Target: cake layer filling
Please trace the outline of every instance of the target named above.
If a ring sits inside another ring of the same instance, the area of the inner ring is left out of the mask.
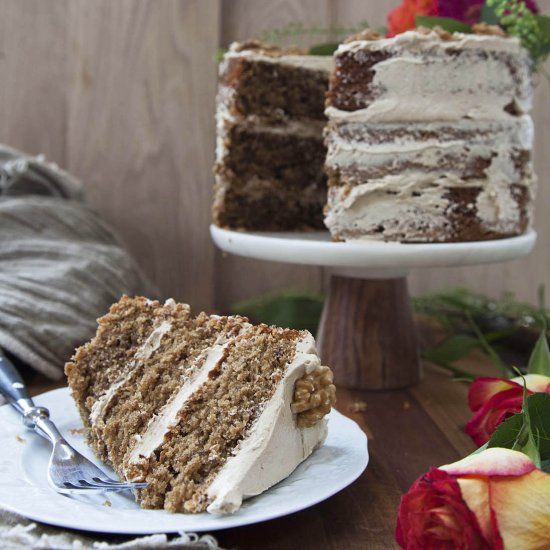
[[[206,381],[211,372],[218,368],[225,355],[227,348],[239,333],[232,338],[228,338],[223,334],[212,347],[206,350],[197,358],[195,370],[157,415],[153,417],[143,434],[136,436],[136,443],[124,462],[129,465],[136,464],[150,456],[162,443],[167,432],[177,421],[178,413],[193,393],[199,389]],[[251,325],[243,325],[244,329]]]
[[[531,215],[531,192],[528,187],[512,183],[494,182],[480,186],[471,181],[469,185],[454,186],[453,181],[444,177],[437,179],[419,173],[398,177],[398,186],[388,186],[389,176],[384,183],[372,182],[352,187],[344,186],[330,188],[325,222],[335,238],[343,240],[368,239],[384,239],[422,242],[471,240],[476,234],[478,238],[496,238],[514,234],[527,229]]]
[[[505,121],[481,121],[462,120],[450,125],[444,122],[399,124],[393,123],[331,123],[327,130],[326,140],[328,147],[326,162],[328,166],[343,167],[347,166],[364,167],[371,170],[378,167],[390,174],[396,163],[410,165],[428,170],[440,170],[449,157],[457,161],[452,170],[460,173],[464,166],[475,164],[477,159],[485,159],[512,178],[517,179],[517,170],[513,159],[523,151],[530,152],[533,141],[533,125],[530,117],[525,115]]]
[[[483,119],[507,118],[512,114],[528,113],[532,105],[530,66],[528,54],[514,37],[505,39],[486,35],[462,35],[456,32],[451,40],[443,41],[435,33],[423,34],[409,30],[393,38],[369,41],[361,40],[341,45],[336,52],[336,71],[332,78],[326,115],[333,120],[362,121],[406,121],[457,120],[462,118]]]

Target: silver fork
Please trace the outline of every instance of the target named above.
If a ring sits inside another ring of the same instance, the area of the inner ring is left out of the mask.
[[[36,406],[30,397],[23,381],[16,369],[0,349],[0,392],[17,411],[22,415],[24,425],[48,440],[53,446],[48,467],[48,482],[57,492],[65,494],[86,491],[116,491],[146,487],[147,483],[135,483],[118,481],[111,478],[68,444],[50,418],[48,409]]]

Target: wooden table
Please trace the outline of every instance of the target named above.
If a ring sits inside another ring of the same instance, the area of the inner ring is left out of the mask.
[[[410,486],[414,480],[431,466],[437,466],[457,460],[473,451],[474,446],[468,436],[464,435],[463,428],[470,415],[467,405],[467,386],[459,382],[453,382],[447,373],[434,366],[424,364],[424,379],[419,385],[405,390],[379,391],[356,391],[339,389],[337,409],[357,422],[368,435],[370,459],[367,469],[355,483],[326,501],[308,509],[283,518],[245,527],[221,531],[213,533],[223,548],[265,550],[317,549],[354,550],[396,548],[394,533],[397,509],[400,497]],[[60,386],[35,377],[29,383],[34,395]]]

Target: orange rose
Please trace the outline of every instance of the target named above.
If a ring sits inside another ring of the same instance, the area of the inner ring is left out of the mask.
[[[500,423],[507,418],[521,411],[523,399],[523,381],[521,377],[512,379],[488,378],[478,378],[471,384],[468,397],[470,409],[475,413],[465,427],[465,431],[479,447],[487,442]],[[539,392],[550,393],[550,377],[534,374],[526,374],[525,378],[528,394]]]
[[[451,548],[474,549],[516,549],[529,550],[550,548],[550,475],[538,470],[530,459],[522,453],[508,449],[490,448],[452,464],[433,469],[414,483],[408,493],[403,497],[399,508],[396,535],[397,541],[403,548],[425,550]]]
[[[415,18],[417,15],[438,16],[437,0],[405,0],[402,4],[389,13],[388,18],[388,31],[387,36],[390,37],[416,27]]]

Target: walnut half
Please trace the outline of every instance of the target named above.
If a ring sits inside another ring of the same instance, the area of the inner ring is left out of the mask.
[[[326,366],[319,366],[314,368],[311,372],[304,374],[301,378],[296,381],[295,385],[293,402],[291,406],[291,411],[297,415],[297,422],[299,427],[311,427],[331,411],[331,407],[336,403],[336,389],[333,383],[333,374],[330,368]]]
[[[495,36],[506,37],[507,35],[503,29],[497,25],[490,25],[484,22],[480,22],[472,26],[472,29],[475,34],[480,34],[491,35]]]

